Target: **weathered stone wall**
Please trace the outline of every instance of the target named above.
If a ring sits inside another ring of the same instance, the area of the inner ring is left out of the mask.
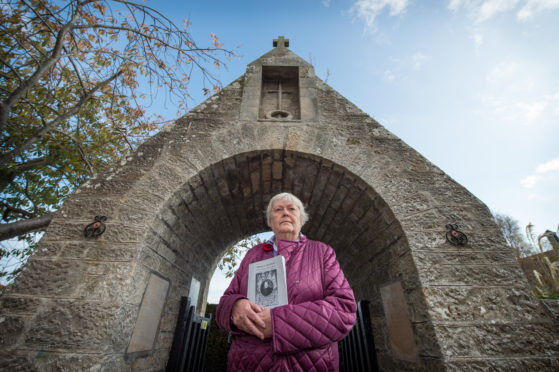
[[[176,122],[171,129],[152,138],[115,168],[84,185],[64,203],[13,289],[1,299],[1,369],[54,369],[157,370],[165,368],[181,295],[187,295],[193,277],[201,282],[201,293],[205,293],[218,259],[227,247],[247,235],[266,230],[263,211],[268,200],[279,191],[292,191],[307,205],[312,218],[303,230],[309,237],[331,244],[358,298],[371,300],[374,337],[381,370],[521,370],[532,369],[551,370],[556,367],[559,354],[556,324],[531,293],[519,267],[505,243],[487,208],[465,189],[313,75],[312,67],[284,48],[276,48],[247,67],[247,74]],[[257,120],[261,64],[300,66],[301,120],[277,122]],[[129,348],[139,319],[149,281],[153,274],[169,285],[150,348]],[[445,224],[458,222],[471,241],[466,247],[456,247],[445,241]],[[106,232],[96,240],[84,239],[82,229],[97,215],[108,215]]]
[[[559,291],[559,279],[557,269],[548,266],[549,264],[556,265],[559,260],[559,250],[554,249],[526,257],[519,258],[518,261],[532,288],[539,288],[540,291],[544,290],[547,291]],[[537,278],[535,272],[535,270],[539,275]]]
[[[543,299],[542,302],[547,309],[556,320],[559,321],[559,300],[557,299]]]

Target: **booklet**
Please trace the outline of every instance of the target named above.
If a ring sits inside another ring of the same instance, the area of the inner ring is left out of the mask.
[[[272,308],[288,304],[285,263],[285,258],[279,255],[272,258],[252,263],[249,265],[249,269],[247,295],[248,299],[252,302],[271,309]]]

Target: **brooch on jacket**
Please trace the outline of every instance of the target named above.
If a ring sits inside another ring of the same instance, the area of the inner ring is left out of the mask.
[[[268,243],[265,243],[262,248],[264,250],[262,251],[268,252],[273,251],[273,245]]]

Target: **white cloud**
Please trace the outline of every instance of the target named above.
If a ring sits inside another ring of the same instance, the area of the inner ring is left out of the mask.
[[[517,19],[524,21],[534,17],[535,14],[545,10],[559,8],[559,0],[528,0],[524,5],[517,13]]]
[[[538,182],[539,178],[538,176],[532,175],[531,175],[522,180],[521,179],[521,184],[526,188],[531,188]],[[532,196],[534,196],[533,194]]]
[[[557,158],[545,163],[540,165],[536,168],[536,172],[542,174],[543,174],[555,171],[559,171],[559,158]]]
[[[467,1],[461,0],[450,0],[448,6],[448,8],[454,11],[458,11],[464,4]]]
[[[537,13],[550,9],[559,8],[559,0],[450,0],[448,3],[448,8],[455,12],[465,9],[475,21],[477,24],[488,20],[498,14],[515,11],[517,20],[524,21],[534,17]]]
[[[559,92],[555,92],[557,93],[551,95],[547,95],[538,100],[530,102],[521,102],[517,103],[517,106],[520,110],[523,116],[526,121],[531,122],[539,121],[546,117],[550,118],[555,117],[559,114]]]
[[[496,14],[506,12],[514,9],[519,1],[517,0],[485,0],[477,9],[477,13],[476,22],[482,22],[491,18]]]
[[[472,33],[472,36],[474,40],[475,46],[475,50],[477,54],[483,43],[483,39],[484,37],[481,31],[477,29],[474,29]]]
[[[420,52],[415,52],[414,54],[396,58],[397,57],[390,57],[390,67],[384,70],[382,73],[385,79],[389,81],[399,80],[403,79],[405,80],[407,76],[412,70],[419,71],[431,57],[424,54]]]
[[[375,20],[378,15],[383,12],[385,8],[389,8],[389,15],[394,16],[403,13],[406,9],[408,5],[408,0],[358,0],[352,7],[350,10],[351,13],[357,14],[358,17],[364,20],[367,26],[372,30],[376,30]]]
[[[549,180],[559,177],[559,158],[555,158],[545,163],[541,164],[536,167],[535,172],[531,175],[521,180],[521,184],[526,188],[532,188],[538,183]]]
[[[516,62],[506,61],[498,64],[491,69],[486,76],[486,80],[491,83],[497,83],[503,80],[506,80],[512,77],[517,73],[518,69],[518,65]]]
[[[412,61],[413,69],[415,70],[419,70],[422,66],[425,61],[429,58],[420,52],[416,52],[412,57]]]
[[[520,125],[529,125],[536,124],[541,127],[550,125],[559,121],[559,90],[551,90],[538,68],[538,64],[519,60],[520,61],[503,61],[488,69],[485,78],[487,85],[482,98],[482,103],[502,119],[515,122]]]
[[[328,8],[330,6],[331,0],[323,0],[322,3],[324,6]]]
[[[540,98],[529,101],[516,98],[505,94],[501,95],[493,95],[482,97],[481,102],[493,112],[499,115],[500,118],[510,122],[515,122],[522,125],[531,125],[536,124],[541,127],[549,125],[551,123],[556,122],[559,117],[559,93],[551,95],[547,95]]]
[[[533,122],[539,119],[542,115],[545,109],[548,105],[548,100],[542,101],[529,103],[519,102],[517,105],[523,114],[525,120],[529,122]]]
[[[455,12],[459,11],[462,8],[466,9],[478,24],[490,18],[499,13],[513,10],[518,4],[519,0],[449,0],[448,8]]]
[[[390,81],[394,80],[396,76],[392,70],[385,70],[384,73],[385,78]]]

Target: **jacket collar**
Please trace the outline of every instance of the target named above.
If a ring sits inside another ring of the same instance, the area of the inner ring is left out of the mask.
[[[307,239],[304,234],[300,233],[298,241],[293,241],[278,239],[277,240],[274,234],[270,239],[265,242],[272,245],[273,245],[274,251],[274,256],[277,256],[278,253],[281,253],[282,255],[289,254],[301,243],[305,243]]]

